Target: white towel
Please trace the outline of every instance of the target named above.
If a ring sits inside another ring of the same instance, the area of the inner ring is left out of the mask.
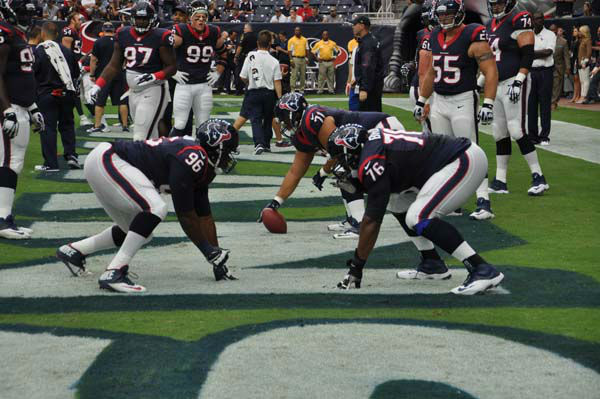
[[[75,87],[71,75],[69,66],[60,48],[59,44],[51,40],[47,40],[40,44],[44,49],[51,63],[67,90],[75,92]]]

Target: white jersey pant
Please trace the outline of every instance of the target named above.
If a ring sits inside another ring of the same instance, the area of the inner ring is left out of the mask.
[[[111,143],[101,143],[87,156],[84,167],[84,175],[102,206],[110,217],[123,231],[127,232],[134,217],[141,212],[151,212],[162,220],[166,217],[168,209],[166,203],[152,183],[141,171],[122,159],[113,151]]]
[[[527,134],[527,109],[529,89],[531,85],[529,74],[522,84],[520,97],[518,103],[512,103],[509,98],[508,91],[514,80],[514,76],[499,83],[494,105],[493,135],[496,142],[509,136],[516,141],[520,139]]]
[[[478,97],[474,90],[462,93],[448,96],[434,93],[430,116],[431,127],[432,133],[450,135],[456,137],[464,137],[470,139],[473,143],[478,143],[477,108],[478,110]]]
[[[128,70],[126,76],[129,89],[129,110],[134,123],[133,130],[133,141],[139,141],[154,138],[158,138],[158,125],[170,100],[170,98],[167,81],[160,81],[160,83],[137,87],[134,78],[140,74]]]
[[[385,129],[401,130],[404,131],[405,129],[403,125],[396,117],[392,116],[393,117],[388,117],[380,122],[374,127],[380,129],[386,128]]]
[[[419,91],[417,87],[411,85],[409,91],[409,102],[411,106],[411,110],[412,109],[416,106],[416,102],[418,98],[419,97],[418,92]],[[425,133],[431,133],[431,129],[430,127],[431,123],[428,117],[423,122],[421,122],[422,128],[422,132]],[[433,95],[429,100],[429,105],[431,108],[433,101]]]
[[[411,228],[425,220],[444,216],[459,208],[474,194],[486,175],[488,164],[487,158],[483,150],[476,143],[471,143],[470,147],[458,158],[434,174],[428,179],[420,190],[413,188],[400,193],[391,194],[387,210],[394,213],[400,213],[407,212],[406,223]]]
[[[81,91],[80,95],[81,101],[85,104],[93,104],[89,96],[90,91],[93,86],[94,86],[94,82],[91,81],[90,74],[86,72],[86,73],[82,74],[81,79],[82,84],[81,85]]]
[[[8,167],[17,174],[18,174],[23,170],[25,153],[30,139],[30,120],[29,113],[27,109],[18,105],[11,104],[11,106],[15,111],[18,123],[18,133],[15,137],[11,139],[1,131],[2,129],[0,125],[0,167]]]
[[[212,87],[207,83],[201,83],[197,84],[177,84],[175,90],[173,104],[174,127],[179,130],[185,129],[189,116],[190,110],[193,109],[196,126],[197,127],[202,123],[209,119],[213,104],[213,98]]]

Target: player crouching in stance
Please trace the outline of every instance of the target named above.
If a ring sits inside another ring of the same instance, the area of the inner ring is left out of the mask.
[[[214,221],[211,214],[208,193],[208,186],[217,173],[228,173],[233,169],[239,140],[238,132],[226,121],[211,119],[199,126],[196,139],[189,136],[157,139],[135,142],[100,143],[87,157],[84,170],[85,176],[96,196],[115,224],[95,236],[62,246],[57,251],[57,256],[75,276],[85,273],[85,259],[89,254],[119,246],[118,252],[99,279],[100,288],[127,293],[145,292],[146,288],[132,282],[128,276],[128,265],[141,246],[150,241],[153,230],[167,216],[167,205],[160,196],[159,189],[166,187],[170,190],[176,214],[183,230],[213,266],[213,271],[217,281],[235,279],[225,266],[230,251],[219,248]]]
[[[377,239],[383,217],[387,209],[395,216],[425,258],[416,270],[405,270],[398,272],[397,277],[404,279],[450,279],[450,272],[435,250],[435,244],[465,264],[469,272],[467,279],[451,292],[469,296],[497,286],[505,277],[475,252],[454,227],[440,218],[463,205],[482,182],[487,172],[488,161],[483,150],[469,139],[451,136],[386,129],[373,129],[368,131],[359,125],[346,125],[337,129],[328,140],[328,153],[343,168],[344,172],[337,172],[337,178],[343,181],[350,182],[368,194],[367,208],[361,224],[358,245],[352,259],[348,260],[349,271],[337,287],[343,289],[360,288],[364,267]]]

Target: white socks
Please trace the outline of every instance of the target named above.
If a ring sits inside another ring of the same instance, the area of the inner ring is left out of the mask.
[[[148,239],[137,233],[132,231],[128,231],[125,239],[119,250],[107,268],[107,270],[114,269],[119,269],[126,265],[128,265],[133,257],[137,252],[152,236],[151,235]]]
[[[71,246],[79,251],[84,255],[88,255],[99,251],[116,247],[113,239],[112,232],[112,226],[111,226],[100,233],[71,244]]]
[[[0,187],[0,218],[5,218],[12,213],[12,208],[15,194],[15,190],[11,188],[5,187]]]
[[[469,244],[465,241],[463,241],[455,250],[451,255],[457,259],[462,262],[466,259],[476,254],[476,253]]]
[[[349,212],[350,216],[360,223],[362,221],[365,211],[364,200],[362,199],[358,199],[360,200],[355,200],[347,204],[347,209]]]

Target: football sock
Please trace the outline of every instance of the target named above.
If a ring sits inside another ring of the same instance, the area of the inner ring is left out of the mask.
[[[346,200],[344,199],[343,198],[343,203],[345,208],[346,214],[346,218],[349,219],[351,217],[349,207],[348,209],[348,204]]]
[[[125,239],[119,250],[108,266],[106,270],[115,269],[119,269],[126,265],[128,265],[133,257],[142,246],[147,240],[147,238],[135,232],[130,230],[127,234]],[[112,239],[112,232],[111,235],[111,241]]]
[[[464,239],[456,228],[450,224],[440,219],[435,218],[433,219],[429,219],[420,223],[423,227],[421,232],[423,236],[427,238],[439,247],[448,253],[454,255],[455,252],[464,241]]]
[[[5,218],[11,214],[15,193],[15,189],[7,187],[0,187],[0,218]]]
[[[487,263],[486,262],[480,255],[476,254],[475,254],[463,260],[463,263],[468,270],[471,271],[474,269],[476,269],[479,265]]]
[[[495,178],[500,181],[504,183],[508,182],[507,181],[507,172],[510,155],[497,155],[496,157],[497,163],[496,174]]]
[[[462,262],[466,259],[476,254],[475,253],[475,252],[469,244],[465,241],[463,241],[455,250],[451,255],[455,258]]]
[[[543,175],[536,151],[535,151],[528,154],[524,155],[524,157],[528,164],[532,174],[534,173],[538,173],[539,175]]]
[[[489,200],[488,183],[488,179],[487,174],[486,176],[478,188],[477,187],[476,194],[477,198],[484,198],[485,200]]]
[[[117,246],[114,240],[112,231],[113,227],[111,226],[98,234],[70,244],[74,248],[81,252],[82,254],[87,255],[103,250],[113,248]]]
[[[421,250],[420,252],[423,258],[424,259],[441,260],[441,258],[435,249],[430,249],[432,250]]]
[[[355,200],[348,203],[348,209],[350,212],[350,216],[360,223],[362,221],[365,211],[364,200],[362,199],[357,199],[359,200]]]

